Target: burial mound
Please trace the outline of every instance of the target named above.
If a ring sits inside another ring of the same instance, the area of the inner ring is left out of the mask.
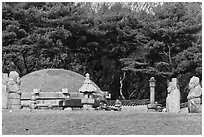
[[[37,71],[28,74],[22,77],[21,78],[21,83],[22,93],[29,92],[33,92],[33,89],[40,89],[40,92],[60,92],[62,88],[67,88],[72,92],[79,92],[79,88],[83,85],[85,78],[85,77],[75,72],[67,70],[61,69],[45,69]],[[93,84],[97,89],[96,93],[101,94],[102,94],[102,92],[100,88],[93,82]]]
[[[42,70],[36,71],[28,74],[22,77],[21,78],[21,89],[22,93],[21,98],[21,104],[22,108],[27,107],[29,106],[31,97],[32,97],[33,89],[40,89],[40,91],[37,98],[37,106],[41,107],[44,106],[59,106],[61,101],[68,97],[62,92],[62,89],[67,89],[71,99],[75,101],[83,99],[83,94],[79,92],[79,88],[81,88],[84,83],[85,77],[75,72],[67,70],[61,69],[44,69]],[[104,100],[105,99],[103,93],[100,89],[95,83],[91,81],[94,86],[95,86],[97,90],[94,94],[94,99],[100,100]],[[74,102],[76,108],[77,107],[76,102],[75,103]]]

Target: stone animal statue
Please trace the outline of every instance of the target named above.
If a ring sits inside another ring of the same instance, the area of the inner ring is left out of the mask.
[[[199,82],[200,81],[198,77],[193,76],[190,80],[189,85],[189,90],[190,90],[187,97],[188,101],[188,109],[189,113],[201,113],[202,111],[201,103],[202,99],[201,100],[202,93],[202,89]]]

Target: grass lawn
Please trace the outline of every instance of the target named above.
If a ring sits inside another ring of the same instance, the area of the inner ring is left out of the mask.
[[[174,113],[165,113],[160,112],[139,113],[134,111],[126,111],[122,110],[121,112],[109,111],[96,111],[74,110],[70,111],[50,110],[40,110],[32,112],[25,110],[9,112],[8,110],[2,110],[2,135],[20,135],[18,134],[26,135],[121,135],[156,135],[160,134],[165,135],[185,135],[189,134],[200,135],[202,134],[202,114]]]

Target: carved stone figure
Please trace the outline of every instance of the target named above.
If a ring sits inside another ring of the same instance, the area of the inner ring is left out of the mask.
[[[6,89],[8,93],[8,109],[20,109],[21,107],[21,95],[20,82],[21,84],[19,74],[15,71],[11,71],[9,74],[9,79],[6,86]]]
[[[9,80],[11,77],[14,81],[15,82],[19,85],[21,84],[20,78],[18,73],[15,71],[11,71],[9,74]]]
[[[2,75],[2,107],[3,109],[7,109],[8,107],[8,93],[6,89],[6,85],[8,81],[8,74],[4,73]]]
[[[16,71],[11,71],[9,74],[9,79],[7,83],[7,89],[8,93],[19,93],[20,94],[21,93],[20,88],[20,83],[21,83],[19,75]]]
[[[11,78],[10,77],[7,83],[7,92],[10,93],[19,93],[20,94],[21,93],[20,88],[20,86]]]
[[[176,78],[172,78],[172,82],[169,83],[169,85],[168,90],[167,88],[168,93],[166,101],[166,111],[169,112],[177,113],[180,112],[180,92],[178,88],[178,82]]]
[[[199,83],[199,78],[194,76],[190,79],[189,85],[189,89],[190,89],[189,93],[187,97],[188,101],[188,109],[189,113],[201,113],[202,111],[201,103],[202,99],[201,100],[202,93],[202,89]]]

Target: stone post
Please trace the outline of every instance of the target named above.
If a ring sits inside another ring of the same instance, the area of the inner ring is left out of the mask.
[[[154,77],[151,77],[150,81],[149,79],[150,85],[150,105],[149,103],[147,107],[149,112],[153,112],[156,111],[157,104],[155,104],[155,89],[156,81]]]
[[[155,103],[155,85],[156,79],[155,81],[154,77],[151,77],[150,81],[149,79],[150,83],[150,103],[153,104]]]
[[[32,96],[34,96],[30,98],[32,98],[31,101],[32,102],[33,101],[35,105],[34,106],[35,109],[36,107],[39,103],[40,102],[36,99],[38,99],[40,95],[40,89],[33,89],[33,91]],[[33,99],[35,100],[32,100]]]
[[[30,106],[31,110],[34,110],[36,107],[36,95],[33,91],[30,101]]]

